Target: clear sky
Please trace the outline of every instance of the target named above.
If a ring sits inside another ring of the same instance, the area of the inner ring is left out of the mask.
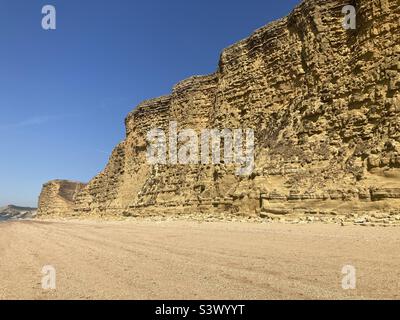
[[[120,0],[0,0],[0,148],[0,206],[10,204],[36,206],[42,183],[56,178],[82,181],[87,182],[104,168],[115,145],[124,138],[124,118],[140,101],[169,93],[174,84],[190,76],[212,73],[216,70],[220,53],[222,49],[248,36],[256,29],[287,14],[298,4],[300,0]],[[42,7],[47,4],[54,5],[57,11],[57,29],[48,31],[41,29]]]

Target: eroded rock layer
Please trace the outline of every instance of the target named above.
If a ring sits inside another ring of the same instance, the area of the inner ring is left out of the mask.
[[[396,220],[400,205],[400,0],[351,0],[357,11],[357,27],[354,31],[343,28],[344,15],[341,8],[349,3],[344,0],[304,0],[289,16],[257,30],[253,35],[223,51],[216,74],[191,78],[176,85],[171,95],[144,102],[126,117],[126,138],[114,151],[106,168],[76,195],[73,208],[77,214],[134,215],[207,212],[220,214],[263,215],[272,219],[277,215],[298,216],[306,214],[321,215],[343,213],[357,216],[376,211],[388,213],[388,219]],[[170,121],[175,121],[180,129],[192,128],[199,132],[205,128],[254,128],[256,139],[255,169],[249,177],[237,176],[233,167],[226,165],[149,165],[146,156],[147,145],[146,135],[150,129],[159,128],[169,132]],[[41,202],[41,212],[46,213],[48,204],[45,200]]]
[[[82,183],[63,180],[55,180],[47,183],[43,185],[42,191],[39,198],[39,202],[38,215],[41,216],[47,215],[58,216],[72,215],[70,214],[74,212],[75,204],[75,198],[78,193],[86,186]]]

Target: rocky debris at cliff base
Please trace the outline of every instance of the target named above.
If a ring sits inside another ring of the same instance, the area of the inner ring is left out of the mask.
[[[321,215],[317,214],[309,215],[305,214],[301,215],[297,214],[291,215],[262,214],[259,216],[253,216],[226,214],[204,214],[200,213],[186,214],[162,214],[156,213],[152,215],[146,214],[140,214],[132,216],[110,215],[99,215],[93,214],[84,216],[73,213],[61,216],[57,215],[52,215],[40,216],[37,218],[42,220],[69,221],[79,220],[108,221],[143,221],[156,222],[179,221],[183,221],[203,223],[222,222],[254,223],[257,224],[272,223],[295,224],[336,224],[344,226],[352,225],[376,227],[393,227],[400,226],[400,211],[396,214],[385,214],[379,213],[380,218],[373,218],[368,214],[350,214],[342,215],[338,214],[332,215],[327,214]]]

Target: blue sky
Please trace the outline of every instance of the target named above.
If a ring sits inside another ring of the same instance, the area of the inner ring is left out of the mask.
[[[297,0],[200,0],[150,0],[146,1],[126,0],[0,0],[0,111],[0,146],[2,153],[0,160],[0,206],[11,204],[35,206],[43,183],[55,178],[88,181],[104,168],[115,145],[124,138],[124,117],[142,100],[169,93],[174,84],[192,75],[207,74],[216,71],[219,55],[222,49],[246,37],[258,28],[289,13],[301,1]],[[54,5],[57,11],[57,30],[46,31],[41,28],[42,7],[47,4]]]

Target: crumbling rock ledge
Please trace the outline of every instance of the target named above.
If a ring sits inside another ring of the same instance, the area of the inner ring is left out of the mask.
[[[400,203],[400,0],[351,1],[357,10],[357,30],[345,30],[342,25],[343,19],[342,8],[349,3],[344,0],[305,0],[288,16],[259,29],[253,35],[222,51],[218,69],[213,75],[193,77],[176,85],[170,95],[143,102],[126,117],[126,139],[115,148],[106,169],[85,186],[81,185],[66,200],[58,191],[58,183],[45,185],[40,200],[39,215],[73,213],[77,215],[124,216],[212,215],[222,217],[232,215],[275,220],[285,219],[326,220],[339,216],[341,220],[366,223],[368,219],[397,224]],[[235,175],[234,168],[228,165],[150,165],[146,158],[146,135],[149,130],[159,128],[168,131],[170,121],[176,121],[180,129],[231,128],[253,128],[256,135],[255,171],[246,178]]]

